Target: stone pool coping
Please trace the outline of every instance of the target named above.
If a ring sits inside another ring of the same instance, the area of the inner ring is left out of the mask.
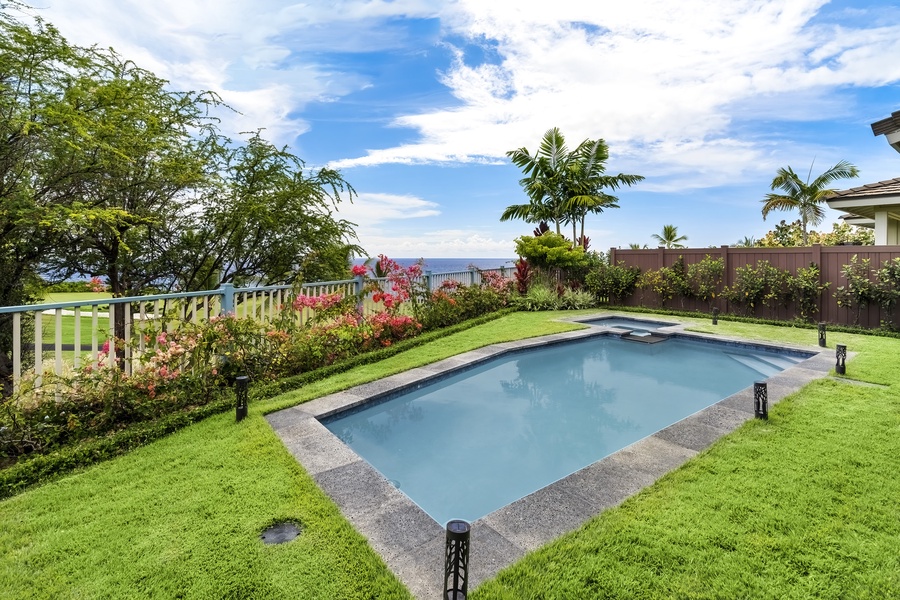
[[[322,425],[319,420],[378,398],[425,386],[459,368],[473,366],[512,351],[596,336],[622,333],[620,328],[591,325],[587,329],[491,345],[346,390],[265,416],[286,447],[377,552],[417,599],[437,598],[443,588],[445,529]],[[608,508],[616,506],[753,417],[753,390],[751,386],[640,440],[572,474],[472,522],[470,549],[470,590],[529,552],[576,528]],[[805,360],[765,380],[768,384],[768,402],[774,404],[813,380],[827,376],[833,365],[833,356],[820,346],[781,346],[733,337],[684,331],[687,323],[656,329],[659,333],[780,350],[796,350],[814,354]],[[577,322],[606,316],[642,320],[633,314],[600,313],[569,320]]]

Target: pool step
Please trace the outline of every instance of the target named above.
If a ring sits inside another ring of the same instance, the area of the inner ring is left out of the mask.
[[[729,353],[725,353],[730,357],[735,360],[756,371],[765,377],[770,377],[798,363],[803,359],[794,360],[794,357],[784,356],[735,354]]]
[[[661,335],[639,330],[629,331],[621,335],[620,338],[625,340],[649,344],[659,343],[668,339],[667,335]]]

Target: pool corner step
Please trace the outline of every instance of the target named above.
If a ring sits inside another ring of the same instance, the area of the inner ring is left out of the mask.
[[[647,333],[636,334],[633,330],[621,335],[620,338],[626,340],[643,343],[650,344],[658,343],[669,339],[669,336]]]

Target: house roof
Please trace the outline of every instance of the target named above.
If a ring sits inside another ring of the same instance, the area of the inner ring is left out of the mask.
[[[844,190],[838,191],[829,196],[826,200],[845,200],[864,199],[872,197],[895,196],[900,196],[900,177],[893,179],[882,181]],[[894,114],[900,115],[900,111]]]
[[[896,111],[892,113],[891,117],[881,120],[871,124],[874,136],[883,135],[891,133],[895,131],[900,131],[900,111]]]

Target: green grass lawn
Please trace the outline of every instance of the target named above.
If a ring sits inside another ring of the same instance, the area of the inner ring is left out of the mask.
[[[814,383],[773,407],[769,422],[753,421],[622,505],[526,557],[474,592],[476,598],[885,598],[900,588],[900,476],[900,340],[829,333],[829,347],[841,342],[861,354],[848,363],[848,376],[889,387],[862,386],[828,380]],[[561,331],[574,326],[549,320],[573,313],[517,313],[252,406],[249,418],[238,425],[230,413],[213,417],[132,453],[0,502],[0,598],[408,598],[408,592],[283,447],[262,414],[494,342]],[[715,327],[697,319],[696,329],[762,339],[815,345],[815,331],[724,322]],[[304,531],[296,541],[280,546],[265,546],[257,539],[262,528],[280,519],[301,522]]]

